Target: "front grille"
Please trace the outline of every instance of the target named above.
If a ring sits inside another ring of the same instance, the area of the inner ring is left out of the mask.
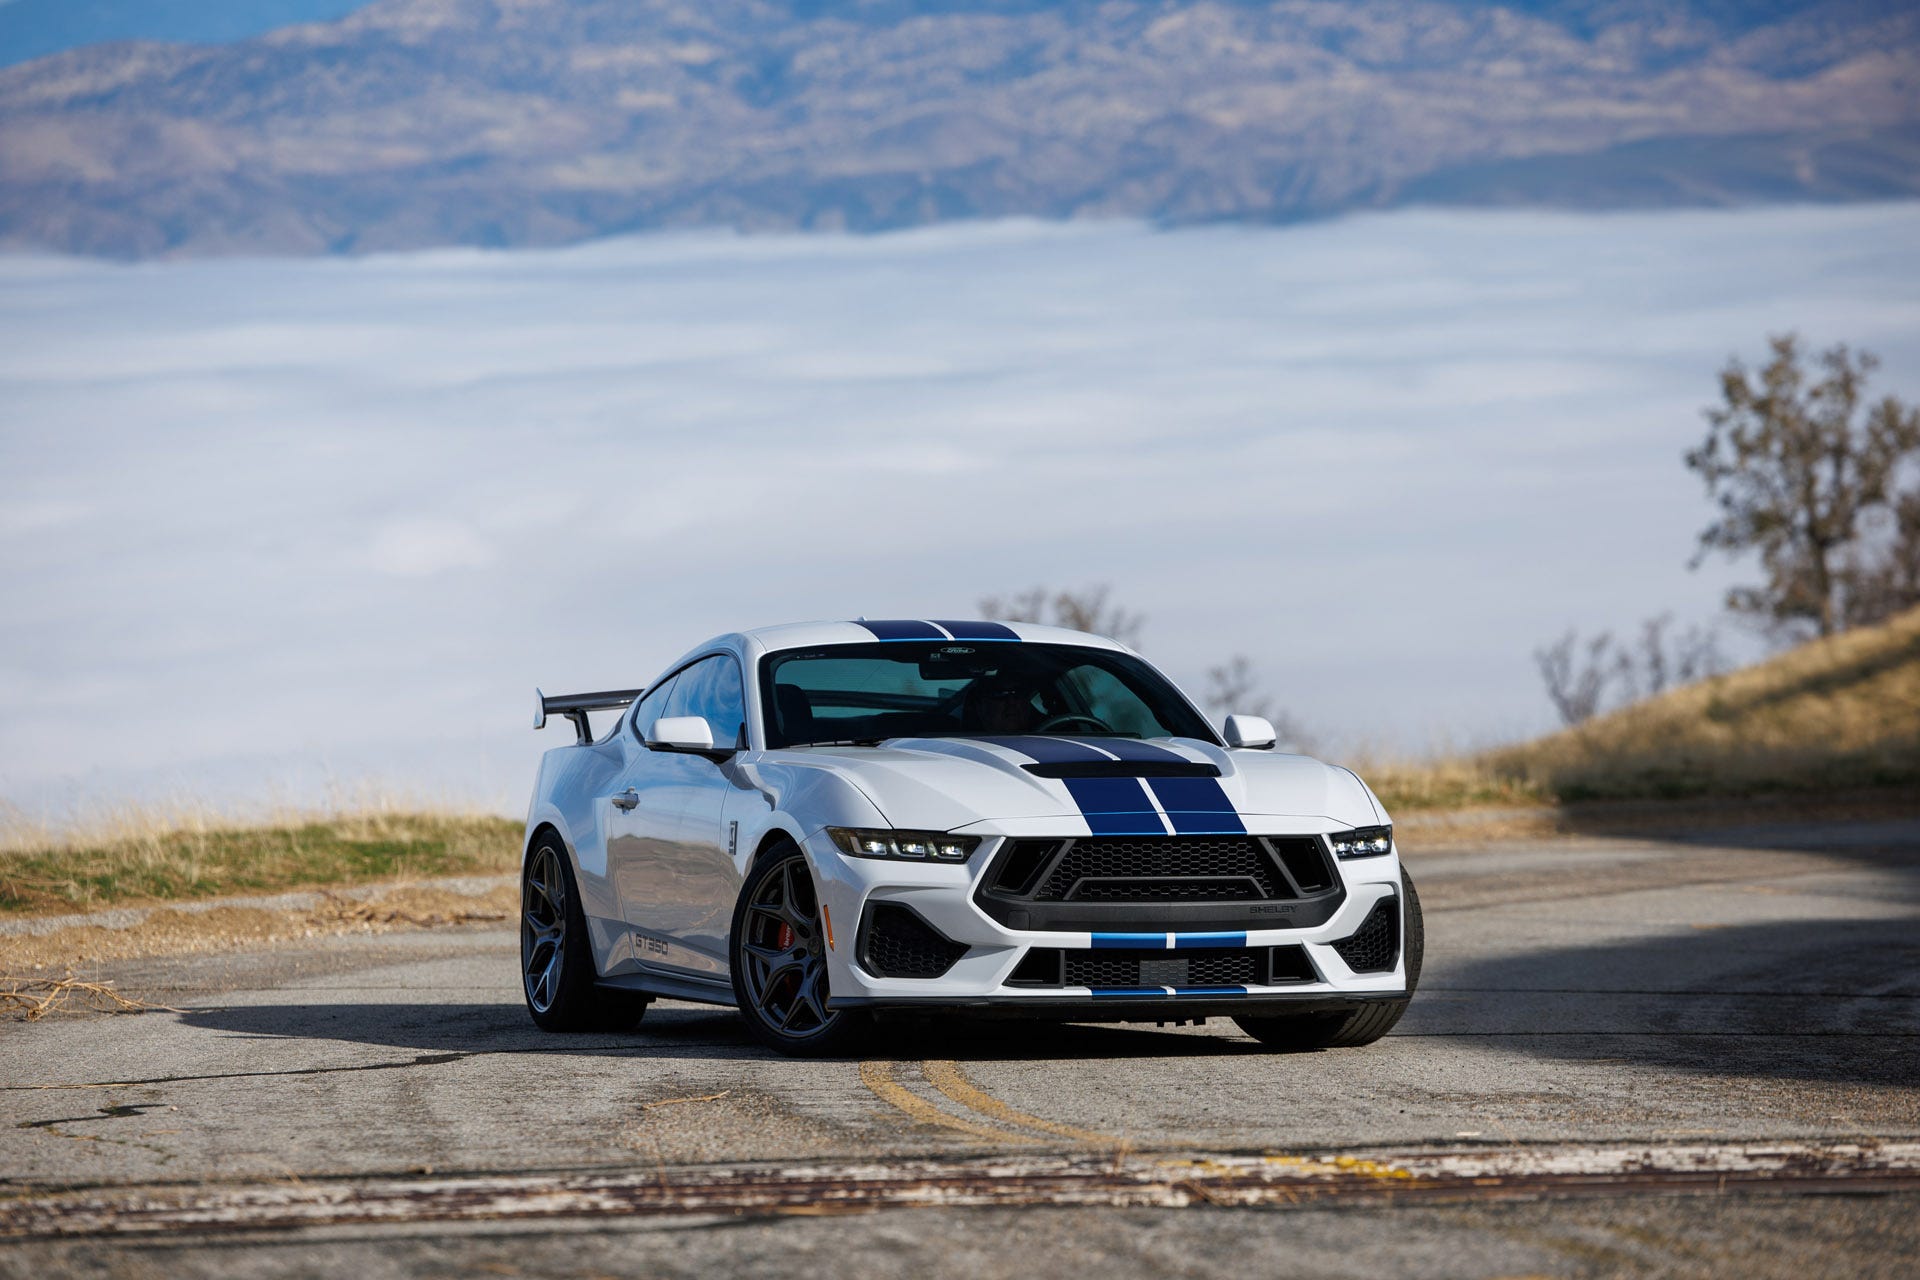
[[[862,966],[875,977],[935,979],[945,973],[969,948],[946,937],[906,906],[880,902],[869,909],[861,930],[859,954]]]
[[[1066,954],[1066,985],[1093,987],[1148,985],[1184,986],[1247,985],[1263,982],[1263,956],[1251,949],[1159,950],[1102,949],[1098,950],[1069,950]]]
[[[1181,929],[1308,928],[1330,919],[1345,894],[1324,840],[1311,836],[1235,835],[1097,836],[1077,838],[1008,840],[997,850],[976,891],[975,900],[987,914],[1013,930],[1126,930],[1165,925],[1170,933]]]
[[[1391,896],[1378,902],[1358,929],[1347,938],[1334,942],[1332,946],[1351,970],[1357,973],[1389,972],[1396,963],[1399,946],[1399,911],[1397,898]]]
[[[1252,836],[1093,838],[1065,842],[1032,895],[1034,901],[1106,901],[1269,900],[1294,896],[1267,843]],[[1023,848],[1007,860],[1010,867],[1025,861]]]

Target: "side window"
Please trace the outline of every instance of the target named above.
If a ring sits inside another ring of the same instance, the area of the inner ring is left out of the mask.
[[[730,656],[714,655],[683,670],[666,705],[665,716],[699,716],[705,718],[712,730],[716,746],[744,747],[744,696],[738,666]]]
[[[676,686],[682,682],[687,672],[683,672],[664,681],[640,701],[634,713],[632,723],[635,736],[644,742],[653,723],[669,714],[665,709]]]

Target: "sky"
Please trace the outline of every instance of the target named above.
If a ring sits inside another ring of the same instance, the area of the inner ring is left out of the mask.
[[[537,755],[569,731],[531,732],[532,693],[642,685],[687,647],[724,630],[809,618],[973,616],[983,595],[1101,583],[1146,618],[1142,649],[1196,694],[1208,667],[1240,652],[1332,758],[1487,744],[1551,727],[1530,652],[1568,627],[1630,629],[1657,612],[1707,622],[1746,565],[1686,566],[1710,507],[1680,454],[1700,439],[1721,364],[1791,327],[1818,345],[1844,339],[1884,357],[1877,387],[1920,398],[1920,204],[1598,215],[1405,211],[1302,226],[1154,230],[1135,224],[967,223],[873,237],[662,234],[538,252],[449,250],[367,258],[122,264],[0,257],[0,799],[35,817],[80,821],[127,804],[319,805],[362,791],[523,811]]]
[[[94,42],[138,39],[189,42],[235,41],[293,23],[334,20],[366,4],[369,0],[0,0],[0,66],[16,63]]]

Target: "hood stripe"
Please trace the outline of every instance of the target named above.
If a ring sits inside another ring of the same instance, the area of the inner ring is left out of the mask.
[[[1123,761],[1138,763],[1193,763],[1188,757],[1139,740],[1122,738],[1104,738],[1091,741],[1081,738],[1070,739],[1083,746],[1087,746]]]
[[[1138,778],[1070,778],[1062,780],[1094,836],[1137,835],[1167,835],[1166,825],[1152,805]]]
[[[991,743],[1025,755],[1037,763],[1052,764],[1101,762],[1114,759],[1111,754],[1082,742],[1065,738],[1014,735],[986,739]]]
[[[1176,834],[1246,834],[1246,829],[1235,808],[1216,779],[1163,777],[1147,779],[1158,802],[1166,812]]]
[[[1094,835],[1164,835],[1246,834],[1245,826],[1217,778],[1156,777],[1152,778],[1068,778],[1062,780]],[[1038,735],[1016,735],[988,739],[994,746],[1025,755],[1040,764],[1078,764],[1117,760],[1132,763],[1192,763],[1186,756],[1146,742],[1121,738],[1089,740]]]

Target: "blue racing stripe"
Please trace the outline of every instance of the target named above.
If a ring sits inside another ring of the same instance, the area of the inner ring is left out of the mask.
[[[1175,948],[1239,948],[1247,945],[1247,935],[1243,932],[1209,932],[1207,933],[1189,933],[1175,934]]]
[[[965,621],[933,620],[934,624],[946,630],[957,640],[992,641],[1019,641],[1020,637],[1009,628],[999,623],[980,621]]]
[[[1091,946],[1096,949],[1138,948],[1164,949],[1167,945],[1167,935],[1163,933],[1093,933],[1091,937]]]
[[[1217,780],[1209,778],[1153,778],[1148,780],[1155,795],[1177,834],[1245,834],[1246,828]]]
[[[1063,738],[1027,735],[1011,735],[988,738],[990,742],[1026,755],[1037,763],[1052,764],[1103,762],[1109,761],[1110,757],[1082,743]]]
[[[1127,987],[1091,988],[1091,994],[1096,998],[1125,997],[1166,997],[1167,988],[1157,987]]]
[[[1093,835],[1165,835],[1165,828],[1142,787],[1139,778],[1068,778],[1062,780],[1080,810]]]
[[[863,620],[854,624],[865,628],[879,640],[943,640],[947,637],[936,627],[929,622],[904,620]]]
[[[1205,986],[1203,987],[1176,987],[1173,992],[1177,996],[1194,996],[1207,995],[1230,996],[1245,996],[1249,994],[1247,988],[1238,986]]]
[[[1076,742],[1110,753],[1124,761],[1140,763],[1191,763],[1188,758],[1166,749],[1139,740],[1114,737],[1103,737],[1095,740],[1076,738]]]

